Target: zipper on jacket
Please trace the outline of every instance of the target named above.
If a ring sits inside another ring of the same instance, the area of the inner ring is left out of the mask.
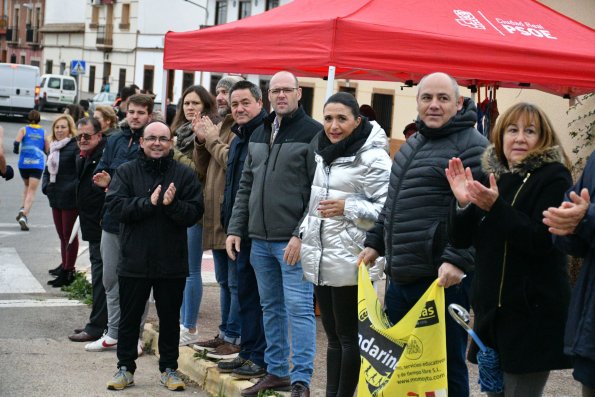
[[[502,271],[500,283],[499,287],[498,300],[498,307],[500,308],[502,305],[502,295],[504,280],[506,269],[507,260],[507,256],[508,240],[505,240],[504,247],[503,259],[502,264]],[[511,205],[514,209],[514,205],[518,196],[518,195],[528,179],[532,173],[528,173],[522,182],[520,187],[517,190],[513,198]]]
[[[323,255],[323,251],[324,251],[322,234],[323,224],[324,220],[321,218],[319,229],[320,243],[321,251],[318,267],[318,285],[320,285],[321,273],[321,266]],[[328,199],[328,195],[330,186],[330,172],[331,166],[325,166],[324,169],[326,176],[326,190],[325,199]]]

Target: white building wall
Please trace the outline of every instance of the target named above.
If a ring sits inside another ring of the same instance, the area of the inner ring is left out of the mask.
[[[79,23],[83,22],[85,14],[85,9],[89,1],[79,0],[45,0],[45,7],[44,24],[67,23]]]

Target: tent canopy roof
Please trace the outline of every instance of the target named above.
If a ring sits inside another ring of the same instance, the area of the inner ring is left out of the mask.
[[[191,32],[168,32],[165,39],[164,62],[165,69],[193,70],[271,75],[280,70],[290,70],[298,76],[326,77],[329,66],[336,66],[336,78],[418,82],[423,75],[436,71],[443,71],[455,77],[461,86],[494,84],[504,87],[529,87],[561,95],[574,96],[595,91],[595,31],[533,0],[508,0],[504,2],[489,0],[461,0],[445,1],[423,0],[295,0],[288,4],[242,20]]]

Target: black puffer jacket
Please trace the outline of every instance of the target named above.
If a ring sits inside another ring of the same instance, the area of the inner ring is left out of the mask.
[[[78,178],[77,182],[76,197],[76,204],[79,211],[80,224],[83,240],[87,241],[96,242],[100,241],[101,237],[101,228],[100,223],[103,205],[105,198],[105,193],[104,189],[97,187],[93,182],[92,177],[95,173],[95,169],[102,155],[107,139],[105,136],[96,147],[95,151],[88,157],[78,157],[76,165]]]
[[[76,166],[76,161],[79,156],[80,151],[75,139],[73,137],[60,151],[60,156],[58,170],[55,183],[50,183],[50,176],[47,166],[45,167],[42,179],[42,191],[48,198],[50,207],[57,209],[76,209],[76,183],[77,179]]]
[[[387,200],[374,228],[368,232],[364,246],[373,248],[387,258],[387,273],[395,283],[409,283],[436,279],[438,269],[443,262],[452,263],[467,273],[473,270],[473,252],[468,249],[456,249],[450,245],[446,227],[450,205],[453,196],[445,174],[449,159],[453,157],[460,157],[465,165],[470,167],[477,178],[481,175],[480,163],[481,155],[489,142],[473,127],[477,119],[476,107],[472,99],[466,98],[462,109],[452,119],[439,129],[429,129],[422,121],[417,120],[421,131],[408,139],[395,156],[392,167]]]
[[[204,211],[201,186],[193,171],[188,167],[173,160],[173,150],[168,156],[158,160],[147,158],[140,149],[139,158],[124,164],[117,168],[106,197],[105,205],[115,219],[120,222],[120,238],[121,252],[117,275],[129,277],[164,278],[179,278],[188,276],[187,243],[187,228],[195,224]],[[158,185],[162,185],[160,204],[166,190],[172,181],[176,188],[174,201],[169,206],[151,205],[150,196]]]
[[[542,223],[543,211],[550,207],[556,207],[561,203],[564,193],[572,183],[570,172],[563,166],[561,153],[557,146],[532,153],[510,171],[498,160],[491,145],[484,157],[484,172],[496,175],[499,196],[488,213],[471,204],[465,211],[456,211],[453,204],[449,226],[450,237],[454,246],[467,247],[471,244],[476,248],[476,267],[471,290],[471,302],[475,315],[474,328],[484,343],[499,352],[502,367],[505,372],[518,374],[544,371],[570,367],[570,361],[563,353],[564,328],[570,294],[565,256],[554,247],[548,228]],[[473,343],[468,357],[474,362],[478,350]]]

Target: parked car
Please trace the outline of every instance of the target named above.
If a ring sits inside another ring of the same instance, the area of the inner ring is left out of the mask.
[[[96,106],[102,105],[107,106],[113,106],[117,98],[117,94],[109,92],[102,92],[97,94],[91,99],[89,99],[90,106],[89,107],[89,114],[92,114],[95,110]]]
[[[36,87],[39,81],[40,72],[38,67],[18,64],[0,63],[0,113],[11,115],[21,115],[26,116],[35,106]]]
[[[74,104],[77,96],[77,84],[75,78],[70,76],[51,74],[46,74],[41,76],[41,81],[39,88],[37,103],[38,110],[42,111],[48,107],[57,108],[59,112],[62,112],[65,106],[70,104]]]

